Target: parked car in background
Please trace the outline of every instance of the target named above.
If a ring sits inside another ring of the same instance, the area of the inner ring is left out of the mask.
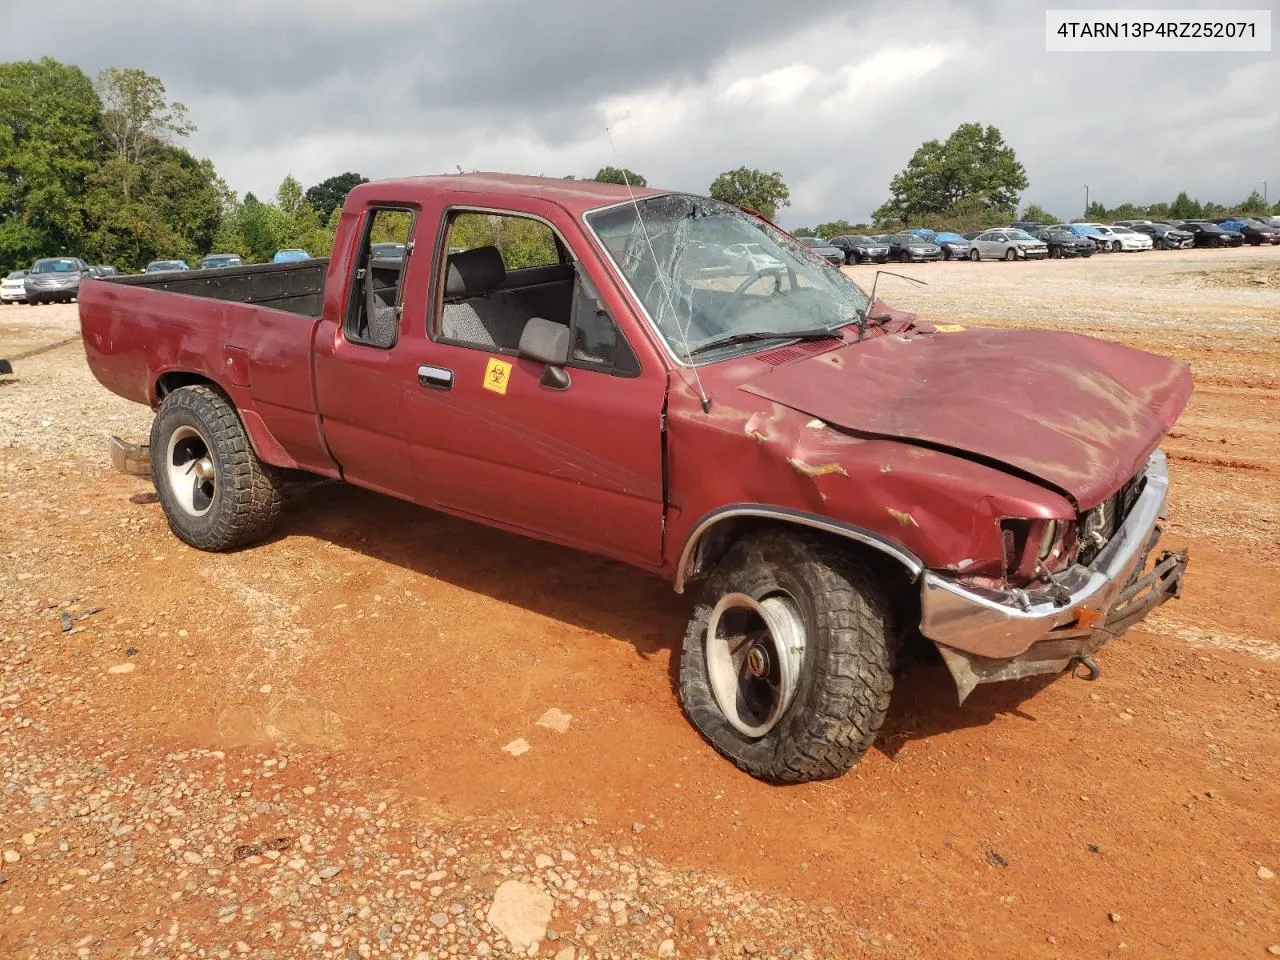
[[[190,269],[189,265],[183,260],[159,260],[148,263],[144,269],[143,273],[151,273],[175,271],[185,271]]]
[[[893,234],[878,234],[874,235],[870,235],[870,239],[871,239],[879,243],[888,244],[893,239]]]
[[[1092,256],[1098,249],[1091,239],[1079,236],[1067,229],[1059,227],[1047,227],[1036,232],[1036,237],[1045,243],[1048,250],[1048,256],[1055,259]]]
[[[34,304],[53,302],[69,302],[78,296],[81,280],[93,277],[88,264],[78,257],[41,258],[35,262],[24,280],[27,303]]]
[[[1110,229],[1112,236],[1118,239],[1121,245],[1120,250],[1128,252],[1147,251],[1153,249],[1153,242],[1151,237],[1127,227],[1113,225]]]
[[[1094,238],[1100,249],[1106,252],[1120,252],[1123,248],[1123,242],[1112,227],[1100,223],[1082,222],[1076,226],[1092,228],[1096,234]]]
[[[1228,247],[1241,246],[1244,242],[1244,236],[1239,232],[1227,230],[1217,224],[1206,221],[1184,221],[1180,228],[1193,234],[1194,247]]]
[[[274,255],[272,259],[272,263],[290,262],[311,259],[311,255],[306,251],[301,249],[291,248],[278,250]]]
[[[934,235],[933,240],[941,249],[943,260],[968,259],[971,246],[970,241],[960,234],[944,231]]]
[[[834,246],[828,241],[822,238],[805,236],[807,237],[796,237],[801,243],[830,263],[838,265],[843,265],[845,261],[844,251]]]
[[[1012,229],[1020,229],[1030,234],[1035,235],[1041,230],[1045,228],[1046,224],[1036,221],[1019,221],[1008,225]]]
[[[1048,245],[1043,241],[1020,229],[1003,228],[982,232],[971,241],[969,259],[976,262],[982,259],[1002,259],[1011,261],[1021,259],[1043,259],[1048,257]]]
[[[1161,249],[1181,249],[1193,246],[1194,237],[1190,232],[1176,228],[1164,223],[1145,222],[1136,222],[1127,228],[1151,238],[1154,247]]]
[[[118,267],[111,265],[97,265],[95,268],[101,277],[114,277],[123,276],[124,272]]]
[[[0,303],[6,304],[11,303],[25,303],[27,299],[24,280],[28,274],[28,269],[18,269],[9,272],[0,283]]]
[[[872,237],[861,235],[845,235],[832,238],[831,244],[844,252],[846,263],[854,264],[869,261],[882,263],[887,261],[889,252],[889,245]]]
[[[222,253],[220,254],[210,254],[202,258],[200,262],[199,269],[217,269],[234,267],[243,265],[243,260],[239,255],[231,253]]]
[[[1280,229],[1253,218],[1236,217],[1216,220],[1217,224],[1224,229],[1241,233],[1246,243],[1257,246],[1264,244],[1280,244]]]
[[[1086,238],[1093,242],[1097,251],[1105,251],[1109,249],[1106,239],[1093,227],[1085,224],[1057,224],[1054,227],[1068,230],[1078,237]]]
[[[889,259],[905,263],[933,261],[942,259],[942,248],[935,243],[916,234],[908,232],[894,235],[889,240]]]
[[[377,259],[396,259],[403,260],[405,252],[405,244],[401,243],[387,242],[379,242],[370,245],[373,256]]]

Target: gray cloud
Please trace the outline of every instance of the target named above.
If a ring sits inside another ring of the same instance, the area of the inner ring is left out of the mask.
[[[369,9],[334,3],[172,0],[162,14],[141,0],[120,0],[105,17],[99,6],[71,0],[56,31],[6,31],[0,38],[0,59],[49,55],[94,72],[106,65],[138,66],[161,77],[200,127],[189,146],[212,159],[234,188],[269,195],[287,171],[308,183],[350,168],[375,177],[476,167],[536,173],[588,175],[614,159],[603,131],[610,124],[625,162],[658,184],[701,191],[719,171],[742,165],[781,170],[793,187],[794,201],[783,222],[863,218],[886,197],[888,181],[919,144],[971,120],[998,125],[1029,171],[1031,186],[1024,196],[1065,217],[1081,211],[1084,182],[1104,202],[1169,200],[1178,189],[1229,203],[1269,179],[1280,197],[1280,61],[1272,54],[1049,54],[1044,51],[1044,6],[1009,0],[918,5],[782,5],[770,2],[599,4],[596,0],[569,0],[538,6],[497,2],[370,5]]]

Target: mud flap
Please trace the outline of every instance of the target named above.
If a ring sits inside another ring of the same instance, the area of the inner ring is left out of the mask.
[[[119,472],[131,475],[151,478],[151,460],[149,444],[133,444],[125,442],[118,437],[113,436],[109,444],[112,467]]]

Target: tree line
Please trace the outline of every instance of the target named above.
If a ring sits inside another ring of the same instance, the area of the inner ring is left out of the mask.
[[[337,174],[307,188],[291,175],[284,178],[274,196],[263,200],[247,192],[242,198],[221,179],[211,161],[194,157],[182,144],[196,129],[184,104],[169,99],[162,80],[137,69],[107,68],[91,79],[78,67],[47,59],[0,64],[0,271],[27,265],[41,256],[69,255],[133,270],[154,259],[194,259],[211,252],[237,253],[250,262],[269,260],[278,248],[301,248],[316,256],[329,255],[346,193],[368,179],[353,171]],[[944,140],[923,143],[890,184],[890,198],[873,213],[873,225],[834,220],[792,232],[822,236],[924,226],[966,231],[1016,220],[1022,192],[1030,185],[1023,167],[996,127],[966,122]],[[791,199],[783,174],[742,167],[719,174],[707,189],[711,197],[756,211],[771,220]],[[1183,191],[1170,204],[1104,206],[1095,200],[1085,212],[1085,220],[1184,218],[1268,213],[1266,202],[1255,192],[1234,207],[1192,199]],[[647,178],[627,168],[604,166],[591,179],[643,188]],[[1060,222],[1034,203],[1025,208],[1021,219]]]
[[[872,213],[872,224],[837,220],[795,230],[797,234],[825,237],[921,227],[962,232],[1003,225],[1016,220],[1056,223],[1065,221],[1032,202],[1018,213],[1022,193],[1030,186],[1025,170],[997,127],[963,122],[945,141],[930,140],[918,147],[903,170],[890,181],[890,198]],[[1238,203],[1230,205],[1192,200],[1184,190],[1170,203],[1139,205],[1126,202],[1110,209],[1095,199],[1076,220],[1111,222],[1124,219],[1183,219],[1223,217],[1233,214],[1257,216],[1280,212],[1280,202],[1272,207],[1255,191]]]

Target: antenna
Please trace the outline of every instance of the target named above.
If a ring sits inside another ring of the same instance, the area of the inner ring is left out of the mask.
[[[866,334],[867,322],[871,319],[870,312],[875,302],[875,294],[880,276],[885,275],[896,277],[917,285],[924,286],[929,285],[924,280],[885,270],[877,270],[873,280],[873,284],[868,301],[867,311],[864,315],[863,321],[859,326],[859,342]],[[884,319],[884,317],[876,317],[873,319]]]
[[[664,297],[673,318],[685,352],[686,360],[692,373],[704,413],[710,413],[711,402],[705,391],[696,366],[693,361],[686,328],[682,325],[667,278],[660,265],[650,237],[642,217],[638,203],[610,130],[607,126],[605,130],[614,156],[628,191],[629,197],[648,250],[653,260]]]

